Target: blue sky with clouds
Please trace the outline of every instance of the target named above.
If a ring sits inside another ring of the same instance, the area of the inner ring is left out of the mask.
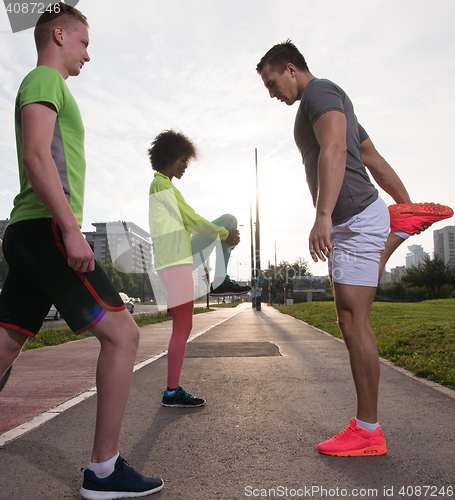
[[[80,107],[86,130],[87,184],[83,231],[92,231],[91,222],[125,218],[147,229],[147,193],[153,175],[146,153],[152,139],[163,129],[176,128],[195,140],[202,154],[176,185],[191,206],[209,220],[229,211],[238,216],[243,241],[231,256],[230,275],[246,279],[250,275],[249,204],[255,200],[254,151],[258,149],[261,229],[261,266],[274,261],[275,241],[278,261],[309,257],[307,239],[315,217],[301,161],[292,137],[293,123],[298,103],[291,107],[270,98],[254,68],[264,53],[273,45],[290,37],[305,56],[313,75],[334,80],[352,97],[358,117],[379,150],[403,179],[414,201],[436,201],[455,207],[453,131],[455,61],[453,40],[455,3],[445,0],[367,0],[233,0],[224,3],[211,0],[151,0],[98,2],[81,0],[77,6],[90,20],[90,63],[85,65],[80,75],[67,81]],[[15,93],[24,75],[37,64],[32,31],[12,34],[2,4],[0,12],[0,218],[8,217],[18,186],[13,120]],[[439,223],[410,241],[433,253],[433,230],[454,222]],[[405,264],[405,245],[390,260],[390,267]],[[326,274],[326,264],[309,264],[314,275]],[[386,204],[394,202],[384,193]]]

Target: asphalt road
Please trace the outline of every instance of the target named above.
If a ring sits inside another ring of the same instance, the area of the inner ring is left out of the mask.
[[[455,392],[421,381],[385,363],[381,364],[380,422],[387,440],[388,452],[384,457],[340,458],[318,454],[316,445],[345,428],[355,411],[355,399],[346,350],[343,343],[324,333],[264,305],[260,312],[245,304],[221,322],[217,313],[198,315],[213,320],[213,326],[188,344],[182,379],[182,386],[193,394],[207,399],[207,406],[197,409],[164,408],[160,404],[166,373],[166,355],[136,370],[122,433],[120,451],[130,464],[145,474],[162,476],[166,486],[152,498],[164,500],[226,500],[251,498],[422,499],[426,498],[453,499],[454,478]],[[77,498],[82,478],[79,468],[88,466],[97,398],[91,397],[0,448],[0,498],[27,500]],[[165,325],[146,326],[151,336]]]
[[[154,314],[158,312],[158,308],[156,305],[136,304],[135,303],[134,308],[133,316],[144,314]],[[62,318],[58,319],[60,320],[50,319],[45,320],[43,324],[43,328],[50,328],[62,326],[67,326],[66,322]]]

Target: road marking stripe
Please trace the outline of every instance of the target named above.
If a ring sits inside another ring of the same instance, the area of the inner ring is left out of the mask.
[[[12,429],[0,435],[0,448],[9,442],[36,428],[67,410],[96,394],[96,387],[95,385],[82,393],[36,416],[24,423],[19,425]],[[228,320],[245,310],[245,308],[236,309],[233,314],[226,318],[211,326],[191,337],[188,341],[189,342],[206,333],[212,329]],[[166,350],[134,366],[134,372],[155,361],[166,355],[168,351]]]

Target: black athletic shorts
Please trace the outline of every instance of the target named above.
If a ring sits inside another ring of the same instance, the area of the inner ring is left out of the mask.
[[[44,218],[22,221],[9,225],[4,234],[2,249],[9,266],[9,271],[0,296],[0,326],[17,330],[34,338],[40,329],[51,305],[54,304],[71,329],[77,334],[87,330],[101,320],[106,311],[122,311],[126,306],[100,265],[95,261],[95,271],[84,273],[75,271],[68,266],[66,253],[61,232],[54,219]]]

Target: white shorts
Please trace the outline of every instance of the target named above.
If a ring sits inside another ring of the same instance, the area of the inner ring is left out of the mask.
[[[377,287],[379,275],[379,263],[388,237],[390,225],[390,216],[386,204],[379,198],[362,212],[344,223],[333,226],[331,236],[333,250],[328,262],[330,274],[334,282],[343,284],[360,286]]]

